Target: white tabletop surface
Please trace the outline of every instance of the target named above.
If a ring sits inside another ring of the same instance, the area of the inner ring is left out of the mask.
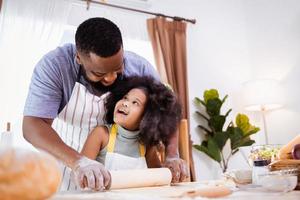
[[[145,200],[162,199],[192,199],[181,195],[185,192],[201,188],[206,187],[212,183],[194,182],[191,183],[183,183],[172,186],[151,187],[145,188],[137,188],[117,190],[112,190],[103,192],[77,191],[59,192],[50,199],[53,200],[73,200],[82,199],[87,200],[87,199],[91,200],[95,199],[100,200],[113,200],[120,199],[124,200],[131,199]],[[285,193],[274,192],[264,191],[257,189],[252,189],[244,190],[233,188],[233,192],[231,195],[221,198],[216,198],[221,200],[226,199],[251,200],[260,200],[258,199],[267,200],[300,200],[300,191],[293,191]],[[198,197],[196,199],[206,199],[208,198]]]

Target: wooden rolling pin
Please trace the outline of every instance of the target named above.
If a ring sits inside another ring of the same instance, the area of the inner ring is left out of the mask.
[[[110,189],[116,189],[135,188],[142,187],[159,186],[168,185],[171,183],[172,177],[171,171],[167,168],[148,168],[150,169],[128,170],[124,170],[110,171],[111,179]]]

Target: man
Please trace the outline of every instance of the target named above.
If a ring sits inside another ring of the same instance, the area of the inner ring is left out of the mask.
[[[91,18],[82,23],[78,28],[76,32],[75,39],[76,46],[71,44],[60,47],[50,52],[42,58],[36,66],[33,74],[28,95],[24,109],[23,128],[23,132],[24,138],[36,147],[45,150],[53,155],[64,163],[63,172],[63,180],[61,186],[61,190],[76,189],[78,186],[82,188],[86,187],[96,190],[102,190],[109,185],[110,178],[109,173],[101,163],[87,158],[78,153],[82,148],[87,136],[93,128],[100,124],[103,124],[104,107],[103,102],[109,91],[119,84],[122,84],[122,77],[126,76],[137,75],[141,76],[148,75],[159,78],[152,66],[143,58],[131,52],[126,52],[123,50],[121,33],[118,27],[110,21],[104,18]],[[174,137],[167,148],[167,157],[165,165],[171,169],[173,174],[173,182],[178,182],[187,176],[186,164],[178,158],[177,149],[177,137]]]

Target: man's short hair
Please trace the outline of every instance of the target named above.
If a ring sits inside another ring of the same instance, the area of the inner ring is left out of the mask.
[[[109,20],[104,18],[97,17],[95,18],[91,18],[81,23],[77,29],[75,36],[75,41],[77,50],[82,53],[88,54],[91,52],[101,57],[109,57],[115,55],[119,51],[122,46],[122,38],[121,33],[119,29],[113,22]]]

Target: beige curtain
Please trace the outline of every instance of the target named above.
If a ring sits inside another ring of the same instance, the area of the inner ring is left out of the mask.
[[[147,24],[148,32],[153,48],[156,65],[157,67],[163,82],[170,84],[174,90],[176,94],[178,94],[181,102],[183,106],[183,118],[187,118],[188,114],[188,101],[187,78],[187,71],[186,67],[187,63],[186,58],[186,23],[178,21],[168,21],[162,17],[158,17],[147,20]]]
[[[173,89],[178,96],[182,104],[183,108],[183,118],[188,119],[189,114],[188,101],[188,92],[187,73],[186,38],[186,23],[181,21],[169,21],[162,17],[155,17],[157,18],[147,19],[147,25],[148,33],[152,44],[156,65],[160,74],[162,81],[171,85]],[[191,178],[195,181],[195,176],[192,155],[190,154]],[[190,141],[190,152],[191,152],[192,143]]]

